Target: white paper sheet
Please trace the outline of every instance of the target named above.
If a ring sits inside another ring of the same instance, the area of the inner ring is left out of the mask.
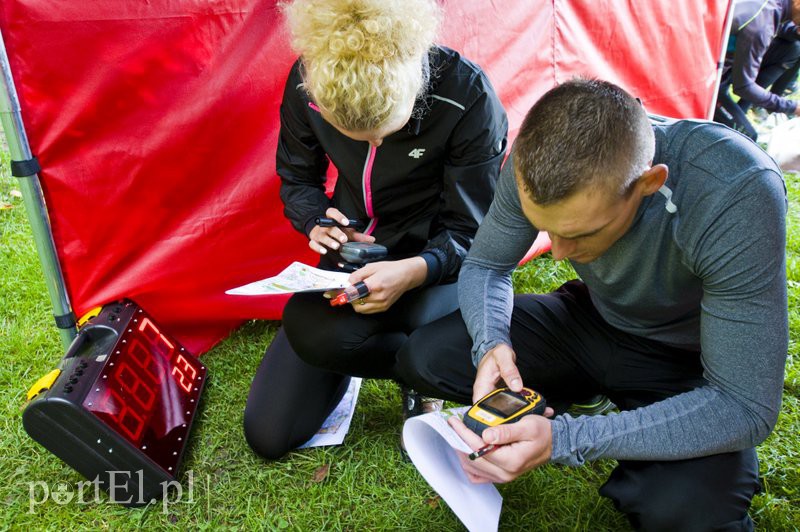
[[[404,443],[410,458],[425,479],[449,506],[470,532],[497,531],[502,507],[502,498],[493,484],[474,484],[469,481],[460,464],[454,448],[469,454],[471,450],[447,423],[446,419],[452,415],[463,415],[468,406],[409,418],[404,425],[403,432]]]
[[[250,283],[224,292],[230,295],[245,295],[250,296],[284,294],[288,293],[322,291],[345,288],[351,284],[347,280],[350,274],[345,272],[335,272],[318,269],[298,262],[294,262],[276,276]]]
[[[359,393],[362,380],[361,378],[353,377],[350,381],[348,388],[337,407],[333,410],[317,433],[307,442],[299,447],[300,448],[339,445],[343,443],[345,437],[349,431]]]

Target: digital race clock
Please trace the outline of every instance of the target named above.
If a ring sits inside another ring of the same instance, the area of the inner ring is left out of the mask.
[[[158,327],[151,317],[133,302],[124,300],[107,305],[82,326],[59,367],[38,381],[28,393],[30,401],[23,414],[23,425],[31,437],[91,481],[97,480],[113,501],[129,506],[141,505],[161,496],[169,482],[174,481],[184,451],[206,377],[206,367]]]

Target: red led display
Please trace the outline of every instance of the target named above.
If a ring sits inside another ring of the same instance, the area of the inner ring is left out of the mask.
[[[206,369],[192,356],[162,333],[152,320],[140,311],[129,317],[127,325],[83,402],[83,406],[166,470],[172,471],[178,460],[197,402]]]

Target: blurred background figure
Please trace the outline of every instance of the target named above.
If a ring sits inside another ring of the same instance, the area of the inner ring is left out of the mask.
[[[800,66],[800,43],[798,29],[800,22],[800,0],[741,0],[736,3],[714,120],[734,128],[756,141],[758,134],[746,116],[747,110],[752,106],[762,108],[768,112],[779,112],[798,116],[798,103],[786,98],[786,93],[794,90]],[[734,101],[731,91],[739,98],[739,102]]]

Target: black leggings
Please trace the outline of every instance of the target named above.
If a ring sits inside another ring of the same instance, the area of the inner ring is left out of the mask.
[[[278,459],[314,435],[346,391],[351,376],[392,379],[405,384],[407,372],[414,374],[413,364],[398,364],[397,353],[419,327],[454,311],[457,307],[457,292],[455,283],[414,290],[404,294],[387,312],[365,315],[356,313],[351,306],[333,307],[318,293],[300,293],[293,296],[284,308],[283,325],[268,348],[253,380],[244,413],[244,430],[247,441],[258,454],[269,459]]]
[[[523,382],[542,393],[558,413],[575,400],[598,393],[606,394],[622,409],[634,409],[704,385],[699,353],[680,349],[619,331],[605,322],[593,306],[584,283],[571,281],[552,294],[516,296],[510,332]],[[759,488],[756,451],[752,449],[678,461],[621,461],[599,492],[612,500],[618,509],[626,514],[634,527],[650,530],[750,530],[753,524],[747,513],[752,498]],[[416,376],[409,383],[418,391],[464,403],[471,401],[472,385],[476,371],[470,359],[471,340],[458,311],[418,330],[398,354],[398,359],[414,367]]]
[[[762,59],[756,83],[763,88],[771,87],[772,94],[782,95],[785,90],[797,77],[800,66],[800,42],[795,40],[789,40],[778,37],[774,39]],[[721,123],[744,134],[752,139],[757,141],[757,132],[745,114],[752,104],[746,100],[734,101],[729,92],[732,82],[732,74],[728,71],[721,81],[718,94],[717,108],[714,117],[714,121]]]

